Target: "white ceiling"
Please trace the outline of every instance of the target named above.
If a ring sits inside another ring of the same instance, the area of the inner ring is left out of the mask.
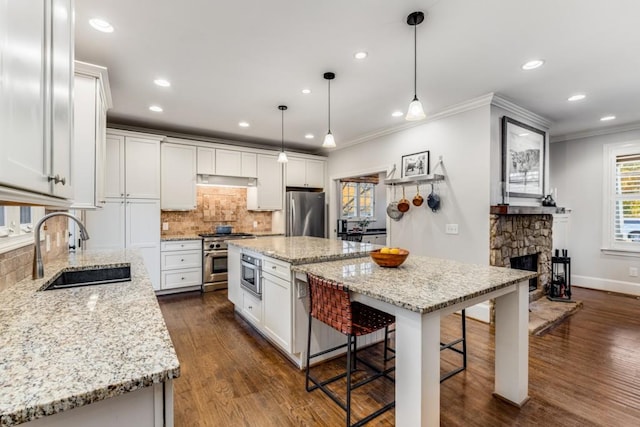
[[[322,75],[328,70],[337,73],[331,87],[332,130],[339,145],[405,124],[404,118],[391,118],[392,111],[406,109],[413,94],[413,28],[406,24],[407,14],[420,9],[428,16],[418,28],[418,94],[428,114],[493,91],[552,121],[551,136],[640,122],[640,25],[640,1],[634,0],[395,0],[236,0],[232,1],[190,0],[182,2],[163,0],[80,0],[76,2],[76,59],[108,67],[114,106],[109,115],[110,121],[274,145],[280,145],[281,129],[279,103],[290,106],[285,113],[285,140],[288,146],[312,152],[318,151],[327,128],[327,84]],[[107,19],[116,28],[112,34],[98,33],[87,24],[92,17]],[[519,67],[533,57],[546,60],[544,67],[526,72]],[[168,89],[155,86],[152,81],[158,77],[168,78],[173,85]],[[584,101],[569,103],[567,98],[578,91],[588,95]],[[355,60],[352,55],[362,49],[370,54],[366,60]],[[153,113],[147,109],[152,103],[164,107],[164,113]],[[603,124],[599,118],[612,113],[618,119]],[[237,127],[241,119],[250,122],[250,128]],[[312,88],[313,94],[302,95],[302,88]],[[316,136],[312,141],[303,137],[309,132]]]

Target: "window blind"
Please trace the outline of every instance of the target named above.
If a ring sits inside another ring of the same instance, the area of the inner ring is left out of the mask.
[[[640,153],[636,154],[620,155],[616,156],[615,179],[614,183],[615,187],[614,232],[614,239],[618,241],[625,241],[640,242]]]

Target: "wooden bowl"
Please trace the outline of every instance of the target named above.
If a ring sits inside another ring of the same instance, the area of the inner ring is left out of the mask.
[[[405,261],[409,254],[409,250],[401,249],[399,254],[386,254],[380,253],[380,249],[369,252],[371,257],[379,266],[384,267],[398,267]]]

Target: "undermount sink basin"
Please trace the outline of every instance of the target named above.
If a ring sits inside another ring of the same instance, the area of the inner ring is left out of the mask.
[[[120,266],[116,267],[99,267],[91,269],[63,271],[53,278],[43,290],[51,290],[113,283],[126,282],[131,281],[131,270],[130,266]]]

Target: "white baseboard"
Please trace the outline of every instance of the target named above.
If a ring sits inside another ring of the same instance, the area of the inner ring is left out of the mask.
[[[486,323],[490,323],[490,306],[489,301],[487,301],[468,307],[465,312],[467,317],[471,317],[472,318]]]
[[[627,294],[631,295],[640,296],[640,284],[631,282],[620,281],[593,277],[572,275],[572,282],[575,286],[598,290]]]

